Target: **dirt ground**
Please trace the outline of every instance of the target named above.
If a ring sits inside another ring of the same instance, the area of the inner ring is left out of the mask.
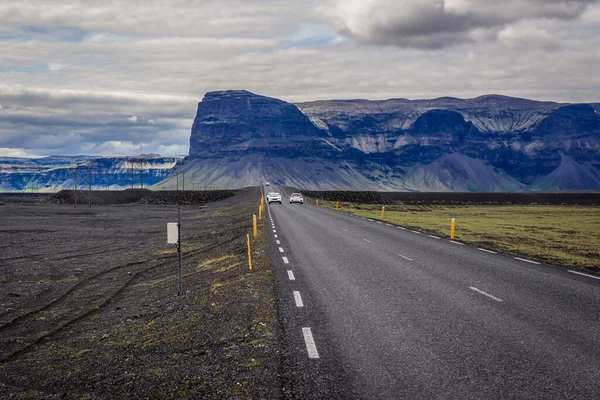
[[[247,262],[246,234],[251,231],[251,215],[255,213],[261,190],[251,187],[228,199],[203,206],[182,207],[184,295],[178,298],[176,283],[177,256],[175,245],[166,245],[166,223],[177,221],[177,208],[172,206],[138,205],[97,206],[90,209],[57,204],[7,203],[0,206],[0,399],[66,398],[91,399],[146,398],[281,398],[281,339],[277,321],[273,277],[268,265],[264,228],[253,242],[254,271],[249,272]]]

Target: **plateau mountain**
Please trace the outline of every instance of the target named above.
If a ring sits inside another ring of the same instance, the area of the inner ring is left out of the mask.
[[[331,100],[293,104],[241,90],[209,92],[199,104],[192,128],[189,155],[176,169],[186,173],[186,180],[224,188],[233,188],[259,184],[263,181],[276,181],[306,189],[401,190],[428,191],[512,191],[535,190],[600,190],[600,114],[600,104],[564,104],[490,95],[470,99],[442,98],[427,100],[392,99],[380,101],[358,100]],[[173,175],[155,186],[160,188],[173,187]]]

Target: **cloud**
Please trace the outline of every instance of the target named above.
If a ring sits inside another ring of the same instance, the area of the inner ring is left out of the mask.
[[[552,20],[566,21],[573,20],[581,16],[589,5],[599,2],[595,0],[508,0],[504,1],[490,0],[331,0],[330,3],[320,8],[325,18],[337,32],[360,43],[379,45],[395,45],[400,47],[438,49],[460,43],[496,37],[498,32],[508,29],[513,25],[523,21]]]
[[[79,154],[87,152],[92,155],[125,154],[142,150],[151,152],[159,148],[180,150],[187,147],[189,142],[189,131],[193,118],[193,113],[197,100],[193,98],[173,96],[161,96],[126,94],[117,92],[98,92],[65,90],[35,89],[12,86],[0,85],[0,100],[4,106],[0,116],[0,148],[6,149],[2,152],[7,155],[9,149],[28,148],[30,153],[46,155]],[[108,154],[104,151],[115,151]],[[123,144],[119,150],[119,143]]]

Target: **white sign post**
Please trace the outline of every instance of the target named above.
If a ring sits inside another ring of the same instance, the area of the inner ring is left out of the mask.
[[[179,207],[178,212],[178,223],[167,223],[167,244],[177,244],[178,262],[178,295],[182,295],[182,263],[181,240],[181,210]]]

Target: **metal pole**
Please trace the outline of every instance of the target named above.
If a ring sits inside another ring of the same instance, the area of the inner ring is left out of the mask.
[[[179,206],[178,211],[178,249],[177,247],[178,255],[178,295],[181,296],[182,294],[182,263],[181,240],[181,209]]]
[[[76,167],[75,172],[75,208],[77,208],[78,198],[78,170]]]
[[[90,169],[88,169],[88,177],[89,193],[88,198],[89,204],[89,208],[93,207],[92,206],[91,203],[92,187],[91,180],[92,174],[92,170]]]

